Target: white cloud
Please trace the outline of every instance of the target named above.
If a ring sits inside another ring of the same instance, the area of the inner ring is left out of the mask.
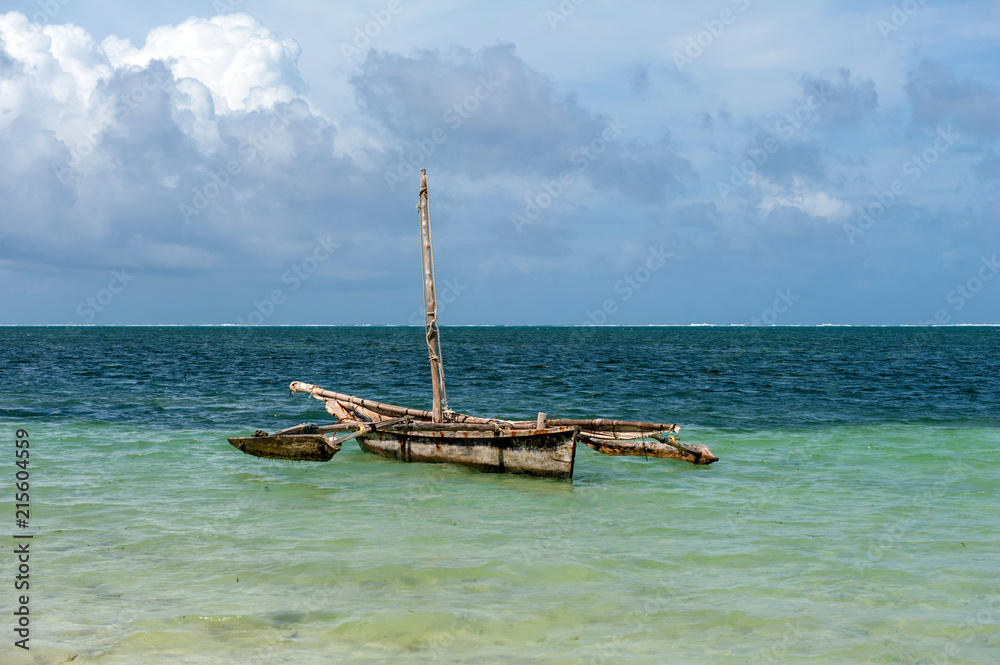
[[[0,40],[14,73],[0,78],[0,130],[19,117],[30,118],[72,148],[114,125],[116,108],[109,104],[101,89],[116,74],[148,68],[152,60],[163,61],[176,81],[175,105],[180,114],[182,128],[206,151],[214,148],[218,139],[216,117],[226,114],[272,108],[277,103],[295,100],[302,85],[296,68],[300,49],[293,39],[279,39],[247,14],[229,14],[208,19],[194,17],[176,26],[163,26],[150,31],[144,46],[136,49],[129,40],[111,36],[99,43],[83,29],[72,25],[37,25],[18,12],[0,13]]]
[[[291,38],[280,39],[249,15],[239,13],[216,16],[209,19],[193,17],[176,26],[161,26],[150,32],[142,49],[134,47],[129,40],[110,35],[101,44],[111,64],[117,68],[132,66],[145,67],[154,59],[164,61],[178,81],[193,79],[205,85],[211,93],[216,112],[220,114],[273,107],[276,102],[288,102],[295,98],[301,85],[297,69],[300,46]]]
[[[188,20],[178,25],[154,28],[141,48],[114,36],[99,43],[83,29],[72,25],[37,25],[18,12],[0,13],[0,155],[0,231],[12,236],[4,250],[52,264],[94,266],[120,263],[161,268],[200,269],[218,265],[220,260],[256,243],[270,248],[281,234],[293,234],[312,217],[277,228],[268,216],[303,202],[302,190],[315,191],[320,180],[346,169],[352,160],[332,156],[336,128],[296,93],[302,86],[297,72],[298,44],[277,37],[245,13]],[[206,194],[207,205],[194,213],[196,224],[186,225],[179,208]],[[329,155],[327,160],[313,158],[310,167],[289,164],[291,158],[312,152]],[[234,173],[224,176],[228,164]]]
[[[53,25],[43,26],[32,23],[21,13],[11,12],[0,16],[0,39],[9,61],[8,74],[0,78],[0,129],[7,127],[18,117],[27,116],[65,142],[79,141],[93,130],[91,96],[100,81],[111,75],[112,67],[93,38],[82,29],[71,25]]]
[[[757,210],[766,215],[779,208],[795,208],[813,217],[824,218],[832,222],[844,220],[852,214],[852,208],[850,204],[811,186],[802,177],[793,176],[791,186],[781,187],[763,177],[756,175],[751,182],[764,193]]]

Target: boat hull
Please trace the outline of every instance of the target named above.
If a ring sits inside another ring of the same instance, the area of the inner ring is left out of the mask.
[[[682,460],[698,465],[705,465],[713,463],[720,458],[712,454],[708,447],[701,444],[682,444],[678,442],[671,444],[657,441],[637,440],[622,440],[592,437],[582,433],[579,438],[580,442],[603,454],[611,456],[642,456],[648,458],[665,458]]]
[[[257,437],[235,437],[227,439],[232,445],[246,454],[259,457],[300,461],[329,461],[341,448],[341,444],[319,434],[294,434]]]
[[[465,466],[492,473],[510,473],[562,479],[572,478],[575,455],[577,428],[565,427],[513,432],[509,431],[408,431],[401,429],[371,432],[357,438],[360,447],[370,453],[406,462],[449,463]]]

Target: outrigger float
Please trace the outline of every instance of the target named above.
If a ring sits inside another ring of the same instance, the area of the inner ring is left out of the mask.
[[[300,381],[290,383],[291,392],[304,393],[324,402],[326,411],[338,420],[330,425],[302,424],[269,434],[258,429],[253,436],[228,438],[229,442],[244,453],[260,457],[319,462],[329,461],[347,441],[355,440],[363,451],[406,462],[453,463],[495,473],[513,473],[563,479],[572,478],[577,441],[606,455],[627,455],[676,459],[697,464],[710,464],[718,460],[705,445],[681,443],[676,436],[680,425],[603,419],[550,419],[540,411],[535,421],[512,421],[461,414],[448,410],[438,327],[436,287],[430,224],[426,171],[422,170],[419,198],[425,307],[425,332],[431,370],[433,403],[431,411],[402,407],[331,391]]]

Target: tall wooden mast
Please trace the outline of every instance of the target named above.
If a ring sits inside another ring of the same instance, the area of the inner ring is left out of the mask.
[[[436,423],[444,422],[444,411],[447,407],[438,325],[436,287],[428,199],[428,190],[426,170],[422,169],[418,208],[420,213],[425,310],[425,331],[431,370],[433,393],[432,420]]]

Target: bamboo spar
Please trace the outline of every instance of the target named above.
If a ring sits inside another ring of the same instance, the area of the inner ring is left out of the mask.
[[[436,288],[428,200],[428,190],[426,170],[421,169],[421,186],[419,194],[419,209],[420,213],[425,310],[425,331],[431,370],[433,394],[432,421],[436,423],[444,423],[444,410],[446,401],[442,359],[441,359],[437,312]]]
[[[297,381],[292,381],[289,387],[291,392],[306,393],[319,400],[335,400],[364,407],[383,415],[396,417],[407,415],[418,419],[431,420],[433,416],[432,412],[393,405],[327,390],[315,385]],[[547,426],[552,427],[576,426],[586,431],[621,433],[661,432],[678,433],[681,429],[680,425],[674,424],[599,419],[547,419]],[[529,429],[537,427],[537,421],[501,421],[495,418],[483,418],[463,414],[449,413],[448,423],[494,424],[521,429]]]

